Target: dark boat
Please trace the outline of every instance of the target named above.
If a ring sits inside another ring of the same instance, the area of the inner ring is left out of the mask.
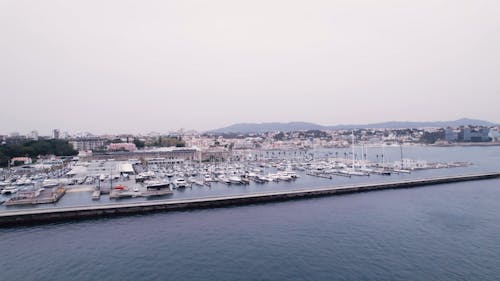
[[[146,190],[147,191],[143,192],[143,196],[147,197],[168,195],[173,193],[169,187],[171,183],[165,182],[155,181],[151,181],[146,184]]]
[[[149,190],[153,190],[168,189],[170,185],[170,183],[166,182],[148,182],[146,185],[146,189]]]

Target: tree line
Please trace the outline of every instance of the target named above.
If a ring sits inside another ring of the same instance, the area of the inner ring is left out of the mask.
[[[77,155],[79,153],[65,140],[57,140],[28,140],[23,142],[19,144],[10,144],[0,145],[0,167],[6,167],[12,157],[29,157],[35,159],[41,155],[71,156]]]

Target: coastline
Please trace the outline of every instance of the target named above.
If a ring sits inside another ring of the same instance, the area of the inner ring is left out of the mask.
[[[435,147],[489,147],[500,146],[500,142],[487,142],[483,143],[481,142],[478,142],[474,143],[459,143],[439,144],[431,144],[426,146]]]

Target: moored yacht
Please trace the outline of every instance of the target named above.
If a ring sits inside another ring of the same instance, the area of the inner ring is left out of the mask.
[[[13,186],[8,186],[4,188],[1,192],[2,195],[10,195],[16,193],[18,191],[17,187]]]
[[[178,188],[185,188],[189,186],[188,182],[183,178],[177,178],[174,183],[175,187]]]
[[[229,176],[229,181],[232,183],[237,184],[241,184],[241,178],[238,176],[231,176],[230,178]]]
[[[152,180],[145,182],[146,186],[146,189],[154,189],[158,190],[160,189],[169,188],[170,184],[169,182],[164,182],[157,180]]]
[[[153,181],[148,181],[146,184],[146,191],[142,193],[142,195],[147,197],[156,196],[168,195],[173,193],[171,189],[170,188],[170,183],[168,182],[164,182],[157,180],[151,180]]]

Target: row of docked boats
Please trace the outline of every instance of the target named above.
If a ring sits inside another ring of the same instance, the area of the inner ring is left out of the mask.
[[[144,197],[160,196],[172,194],[174,189],[183,189],[194,185],[205,186],[214,183],[222,183],[232,185],[248,184],[252,182],[260,183],[286,181],[292,181],[300,177],[294,171],[279,171],[275,173],[269,173],[266,175],[258,173],[252,172],[245,173],[240,175],[235,172],[231,173],[221,173],[205,174],[197,176],[191,176],[186,179],[185,177],[178,177],[172,178],[168,176],[161,178],[155,171],[141,172],[137,175],[133,182],[129,183],[131,187],[121,184],[114,186],[109,193],[110,198],[115,199],[123,198]],[[94,198],[98,198],[97,194]]]
[[[170,183],[154,179],[143,182],[145,183],[141,186],[134,185],[134,187],[130,188],[124,185],[120,184],[113,187],[109,194],[109,198],[114,199],[141,197],[149,197],[162,196],[169,195],[173,193],[170,187]]]
[[[169,195],[173,193],[170,182],[162,180],[155,178],[149,177],[146,179],[140,179],[138,182],[136,178],[136,183],[142,183],[139,185],[135,184],[132,188],[130,188],[124,185],[120,184],[113,187],[109,194],[109,198],[113,199],[117,199],[133,197],[153,197]],[[179,182],[179,187],[184,183]]]
[[[200,164],[180,165],[172,167],[168,169],[151,166],[147,167],[151,173],[147,174],[151,177],[165,178],[171,181],[174,187],[181,187],[195,185],[209,185],[216,182],[228,184],[248,184],[251,182],[261,183],[275,181],[291,181],[299,177],[295,172],[290,169],[286,170],[278,170],[274,168],[266,173],[254,163],[222,163],[217,165],[209,164]],[[140,179],[144,178],[146,174],[138,174]]]
[[[68,167],[55,172],[26,174],[11,174],[11,172],[0,174],[0,191],[4,198],[10,195],[24,190],[26,186],[35,185],[39,188],[50,188],[78,184],[94,186],[106,185],[102,182],[109,180],[111,184],[106,187],[107,191],[98,187],[99,192],[93,193],[93,198],[99,198],[100,194],[111,193],[117,198],[147,196],[159,196],[172,194],[173,190],[187,188],[193,186],[209,186],[214,183],[221,183],[229,185],[243,185],[252,183],[285,182],[292,181],[300,177],[297,173],[321,177],[343,176],[348,177],[354,176],[385,175],[408,173],[416,170],[442,168],[463,167],[471,164],[466,162],[446,163],[435,163],[403,159],[394,163],[372,162],[362,159],[362,160],[333,157],[306,157],[300,159],[226,162],[218,163],[208,163],[188,162],[179,164],[162,166],[134,163],[132,168],[123,173],[121,169],[89,169],[81,173],[70,173]],[[108,166],[119,166],[120,161],[109,160]],[[120,187],[111,185],[118,182],[125,183]]]

